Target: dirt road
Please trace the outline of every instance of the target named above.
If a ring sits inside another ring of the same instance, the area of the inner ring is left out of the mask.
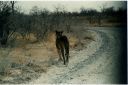
[[[68,66],[65,66],[61,63],[56,63],[55,65],[51,66],[47,72],[48,73],[42,73],[41,77],[40,77],[36,80],[32,80],[31,84],[34,83],[34,84],[49,83],[66,83],[75,84],[80,83],[78,84],[87,83],[96,83],[94,84],[101,83],[119,83],[118,78],[119,71],[118,65],[119,67],[119,63],[121,48],[121,41],[119,40],[120,32],[119,34],[118,30],[108,29],[102,30],[104,29],[88,29],[88,31],[90,31],[94,32],[95,37],[95,41],[92,41],[85,49],[84,45],[83,48],[80,50],[71,50],[70,53],[70,60]],[[84,42],[86,42],[85,40]]]

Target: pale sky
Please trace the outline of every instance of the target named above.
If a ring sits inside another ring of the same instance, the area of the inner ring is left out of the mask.
[[[21,7],[21,8],[25,13],[29,13],[33,6],[37,6],[41,9],[46,8],[51,11],[55,10],[54,9],[54,7],[61,6],[62,6],[68,11],[72,11],[70,12],[75,11],[80,11],[78,10],[82,7],[89,9],[87,8],[93,8],[99,11],[100,11],[100,7],[103,7],[103,5],[106,7],[111,7],[111,6],[115,7],[116,10],[118,7],[122,7],[126,8],[125,5],[126,7],[126,2],[120,1],[19,1],[18,0],[17,5]]]

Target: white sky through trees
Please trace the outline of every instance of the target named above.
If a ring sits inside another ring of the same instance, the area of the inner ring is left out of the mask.
[[[29,13],[32,8],[32,7],[36,6],[40,8],[41,9],[45,8],[49,10],[49,11],[53,11],[55,8],[56,7],[64,7],[65,9],[66,10],[71,12],[74,11],[80,11],[80,8],[83,7],[87,9],[90,8],[88,9],[92,8],[90,9],[95,9],[99,11],[102,9],[100,8],[104,6],[106,7],[110,7],[112,6],[116,9],[120,7],[126,8],[126,2],[122,1],[17,1],[17,6],[19,6],[22,10],[23,12],[28,13]]]

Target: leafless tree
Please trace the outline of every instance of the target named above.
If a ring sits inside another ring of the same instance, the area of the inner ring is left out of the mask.
[[[0,42],[2,46],[7,44],[7,42],[9,34],[10,29],[9,26],[9,21],[8,23],[9,19],[9,18],[11,14],[11,10],[9,2],[5,1],[7,2],[1,1],[0,2],[0,31],[1,29],[0,34]]]

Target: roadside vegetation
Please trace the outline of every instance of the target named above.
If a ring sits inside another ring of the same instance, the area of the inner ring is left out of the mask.
[[[124,9],[120,8],[116,10],[112,7],[107,8],[103,6],[102,8],[101,6],[101,12],[98,11],[94,9],[87,9],[82,7],[79,12],[69,12],[64,9],[66,8],[60,7],[55,7],[53,12],[50,12],[47,8],[41,9],[36,6],[35,6],[31,9],[29,14],[26,14],[18,7],[15,5],[19,2],[13,1],[0,1],[0,83],[24,83],[30,80],[32,79],[30,78],[35,78],[39,77],[39,73],[46,72],[50,66],[55,64],[56,63],[52,61],[56,58],[57,54],[55,44],[55,33],[54,35],[55,30],[63,30],[64,32],[67,36],[70,42],[70,47],[71,49],[75,49],[77,47],[82,47],[83,43],[81,41],[79,33],[77,36],[77,34],[78,30],[75,30],[74,27],[83,28],[81,27],[85,27],[106,26],[124,26],[126,25],[127,17],[126,19],[127,13],[126,9]],[[84,36],[86,39],[90,40],[94,40],[92,34],[87,31],[88,35]]]

